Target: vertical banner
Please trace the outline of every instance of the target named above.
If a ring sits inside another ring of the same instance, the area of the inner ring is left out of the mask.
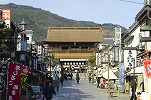
[[[22,65],[18,64],[9,64],[8,67],[8,100],[19,100],[19,96],[20,86],[20,81],[21,69]]]
[[[144,66],[145,74],[146,72],[146,77],[149,78],[151,77],[151,59],[143,59],[142,61]]]
[[[30,71],[30,68],[27,66],[22,66],[21,75],[21,84],[23,85],[26,81],[27,78]],[[22,87],[23,89],[23,86]]]
[[[124,73],[125,75],[125,70],[124,63],[119,63],[119,85],[120,85],[124,86],[125,80],[125,76]]]

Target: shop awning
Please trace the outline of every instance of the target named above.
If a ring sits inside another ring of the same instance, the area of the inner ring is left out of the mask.
[[[109,79],[118,79],[115,75],[111,69],[109,71]],[[103,73],[102,74],[105,79],[108,79],[108,71],[107,71]]]

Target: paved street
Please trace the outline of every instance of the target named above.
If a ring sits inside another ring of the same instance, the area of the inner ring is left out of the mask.
[[[83,75],[81,74],[80,84],[77,84],[74,76],[73,79],[74,80],[70,80],[64,81],[64,82],[63,86],[60,86],[60,90],[58,91],[57,92],[56,96],[54,96],[52,100],[129,100],[129,98],[128,94],[122,93],[121,92],[119,97],[117,93],[117,91],[114,95],[114,97],[109,97],[107,91],[107,89],[104,89],[96,88],[96,86],[91,84],[90,82],[89,84],[87,79],[84,79]]]

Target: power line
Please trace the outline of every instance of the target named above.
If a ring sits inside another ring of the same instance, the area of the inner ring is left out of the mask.
[[[131,3],[140,4],[145,4],[143,3],[136,2],[125,0],[119,0],[122,1]]]

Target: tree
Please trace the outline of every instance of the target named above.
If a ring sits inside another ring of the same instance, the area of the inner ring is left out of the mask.
[[[100,44],[96,43],[95,43],[92,49],[93,52],[91,57],[88,59],[89,63],[91,66],[92,68],[95,64],[96,58],[95,57],[95,53],[99,52],[98,45]]]
[[[14,36],[13,37],[13,33],[12,29],[8,28],[5,27],[5,25],[1,25],[0,23],[0,56],[2,58],[9,58],[10,56],[11,51],[12,51],[16,48],[16,44],[13,38]],[[3,22],[0,21],[1,24]]]
[[[95,43],[92,50],[93,50],[93,53],[95,53],[99,52],[99,47],[98,49],[99,43]]]

